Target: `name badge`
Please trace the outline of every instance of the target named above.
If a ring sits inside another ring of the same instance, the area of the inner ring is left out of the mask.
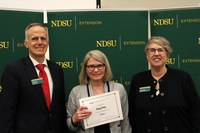
[[[139,90],[140,93],[145,92],[149,92],[151,87],[152,86],[147,86],[143,87],[140,87]]]
[[[41,84],[44,82],[43,78],[36,78],[38,79],[33,79],[31,80],[32,84],[32,85],[36,85]]]

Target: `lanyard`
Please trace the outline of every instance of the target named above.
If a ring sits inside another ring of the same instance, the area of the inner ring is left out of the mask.
[[[88,97],[90,97],[89,86],[87,83],[87,89]],[[108,88],[108,92],[110,92],[110,89],[108,81],[106,83]]]

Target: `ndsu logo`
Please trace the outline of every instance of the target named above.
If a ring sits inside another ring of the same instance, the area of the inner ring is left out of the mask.
[[[117,40],[98,40],[100,41],[96,41],[96,47],[116,47],[117,43]]]
[[[72,25],[72,20],[52,20],[51,23],[51,27],[71,27]]]
[[[163,26],[169,25],[173,25],[174,23],[174,19],[172,18],[169,18],[165,19],[154,19],[153,22],[154,26],[162,26],[165,25]]]
[[[67,61],[65,62],[56,62],[57,64],[63,68],[73,68],[73,62],[71,61],[72,62],[68,61]]]
[[[9,42],[1,41],[0,42],[0,49],[5,49],[9,48]]]
[[[198,44],[200,44],[200,38],[198,38]]]
[[[170,64],[171,65],[175,64],[175,58],[169,58],[166,60],[166,64],[169,65]]]

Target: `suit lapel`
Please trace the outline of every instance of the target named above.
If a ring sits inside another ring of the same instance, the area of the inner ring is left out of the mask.
[[[27,55],[27,57],[23,59],[25,60],[23,60],[25,65],[24,66],[24,70],[27,71],[28,74],[30,78],[30,80],[37,79],[38,77],[37,73],[33,64],[29,57]],[[45,98],[43,92],[41,85],[42,84],[37,84],[39,85],[34,85],[32,86],[34,90],[35,89],[37,92],[37,93],[41,99],[41,101],[44,105],[46,108],[47,109]]]

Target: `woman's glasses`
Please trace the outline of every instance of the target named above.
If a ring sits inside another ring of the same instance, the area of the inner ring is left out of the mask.
[[[148,48],[147,51],[148,52],[151,54],[157,53],[156,52],[156,51],[161,54],[167,51],[163,48]]]
[[[92,71],[95,70],[96,67],[98,70],[102,70],[106,67],[105,66],[104,64],[100,64],[98,65],[88,65],[86,66],[88,70]]]

